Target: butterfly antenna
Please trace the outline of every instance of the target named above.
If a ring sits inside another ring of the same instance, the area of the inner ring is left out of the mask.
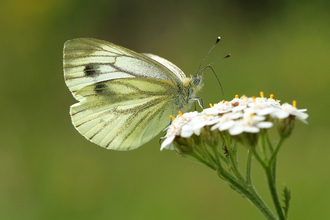
[[[199,71],[198,73],[197,71],[197,75],[201,72],[203,71],[204,74],[204,70],[208,67],[209,67],[215,63],[223,59],[228,58],[232,55],[230,54],[226,55],[226,56],[219,59],[209,64],[200,70]]]
[[[202,65],[210,53],[214,48],[216,45],[221,39],[220,35],[218,38],[217,36],[217,39],[215,43],[208,52],[201,63],[197,71],[196,75],[201,72],[200,71]]]
[[[221,83],[213,68],[212,67],[208,65],[208,67],[207,65],[204,69],[203,67],[204,72],[207,67],[211,69],[215,76],[220,86],[222,93],[223,97],[224,95],[223,88]]]
[[[229,54],[227,55],[226,56],[219,59],[207,65],[198,72],[197,75],[201,72],[203,72],[202,76],[203,76],[206,68],[210,68],[214,74],[221,88],[222,93],[224,96],[223,88],[221,83],[213,68],[210,66],[217,62],[223,59],[228,58],[232,55],[230,54]]]

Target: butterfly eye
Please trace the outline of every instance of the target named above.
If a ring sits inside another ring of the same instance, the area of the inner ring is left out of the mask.
[[[193,81],[194,85],[198,85],[200,83],[200,79],[199,79],[195,77],[194,76]]]

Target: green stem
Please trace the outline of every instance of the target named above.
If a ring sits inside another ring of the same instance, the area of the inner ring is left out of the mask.
[[[261,198],[254,186],[252,182],[252,162],[253,154],[251,150],[248,150],[247,164],[246,167],[246,178],[247,184],[251,191],[253,191],[253,193],[261,199]]]
[[[271,157],[269,161],[269,165],[272,172],[273,177],[273,181],[276,181],[276,165],[277,155],[279,151],[279,150],[283,143],[285,139],[286,138],[281,137],[279,142],[277,146],[276,147],[275,151],[273,151]],[[275,185],[275,182],[274,183]]]
[[[273,180],[272,167],[270,161],[266,164],[260,157],[257,153],[253,147],[252,151],[254,155],[258,161],[262,166],[264,169],[266,174],[267,180],[268,185],[272,199],[277,213],[280,220],[284,220],[284,217],[279,199],[277,194],[276,187],[276,182],[274,178]],[[276,149],[273,154],[274,156]]]
[[[275,185],[276,177],[276,164],[277,158],[275,158],[270,166],[270,167],[273,177],[272,176],[274,183]]]
[[[232,185],[248,198],[249,201],[256,206],[257,209],[269,220],[277,220],[276,216],[274,214],[261,198],[247,187],[246,186],[241,184],[233,178],[230,174],[228,176],[228,173],[223,172],[222,173],[220,169],[218,175],[223,177]]]
[[[286,138],[281,137],[279,142],[274,152],[273,152],[269,161],[270,166],[276,158],[277,157],[277,153],[278,153],[285,139]]]
[[[229,163],[228,158],[227,158],[224,156],[219,152],[218,153],[219,158],[225,162],[227,166],[228,164],[229,166]]]
[[[267,143],[269,147],[271,153],[273,153],[274,149],[272,145],[272,143],[270,139],[268,131],[267,131],[265,135],[266,137]]]
[[[217,173],[219,176],[221,178],[225,180],[227,180],[227,178],[235,179],[234,178],[228,171],[227,171],[222,167],[221,162],[219,157],[216,157],[217,159],[216,158],[218,166]],[[215,154],[217,151],[217,149],[213,149],[214,151]]]
[[[212,150],[213,150],[216,162],[217,165],[219,169],[223,170],[223,168],[220,161],[219,154],[219,153],[216,146],[211,146]]]
[[[214,158],[210,157],[209,153],[205,151],[205,149],[202,144],[201,142],[199,146],[201,147],[195,147],[194,150],[195,151],[199,154],[198,155],[208,162],[209,164],[214,163],[215,163],[215,162]]]
[[[265,134],[268,146],[271,154],[275,153],[274,152],[274,149],[270,139],[268,131]],[[273,176],[273,179],[275,182],[276,178],[276,156],[274,160],[273,158],[274,161],[270,163],[271,168]]]
[[[237,158],[232,151],[231,146],[230,139],[229,135],[225,135],[224,137],[230,159],[231,163],[233,169],[232,169],[235,175],[238,179],[240,182],[245,184],[246,182],[244,178],[240,172],[238,167],[237,164]]]
[[[251,173],[252,169],[252,155],[253,155],[251,151],[249,149],[248,152],[247,162],[246,169],[246,181],[249,186],[252,186],[252,171]]]
[[[272,171],[271,167],[267,167],[266,171],[265,169],[268,185],[271,195],[276,211],[279,218],[279,220],[285,220],[285,219],[281,206],[278,196],[276,188],[276,182],[273,178]]]
[[[265,136],[264,132],[265,134],[264,130],[262,133],[261,131],[261,138],[259,139],[260,141],[260,150],[264,159],[264,161],[267,161],[266,149],[265,144],[266,146],[265,141]]]
[[[202,163],[203,164],[214,170],[217,170],[215,166],[214,168],[214,165],[205,160],[203,159],[205,158],[203,158],[194,151],[190,152],[188,155],[184,155],[185,158],[192,160],[196,162]]]
[[[267,169],[267,165],[265,163],[256,151],[255,148],[250,148],[250,150],[251,150],[253,154],[256,158],[260,164],[261,164],[264,169]]]

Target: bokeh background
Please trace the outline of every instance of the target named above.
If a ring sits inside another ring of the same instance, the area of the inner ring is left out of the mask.
[[[286,184],[293,193],[289,219],[330,219],[330,170],[330,123],[328,94],[330,81],[330,1],[260,1],[216,1],[206,0],[162,1],[104,0],[100,1],[56,0],[1,0],[0,5],[0,61],[1,65],[0,96],[1,103],[0,112],[1,127],[0,138],[0,219],[186,219],[264,219],[262,215],[247,201],[234,192],[208,168],[181,158],[172,151],[159,151],[158,137],[139,149],[128,152],[117,152],[103,149],[86,140],[72,127],[69,115],[69,106],[76,102],[64,83],[62,67],[63,45],[66,40],[83,37],[103,39],[139,52],[154,53],[171,61],[180,67],[187,75],[194,74],[206,53],[220,34],[222,40],[207,59],[206,64],[230,53],[232,57],[212,65],[223,84],[224,97],[211,71],[206,73],[204,90],[200,93],[206,104],[232,99],[235,94],[252,96],[264,91],[267,96],[272,93],[283,102],[298,101],[298,108],[307,108],[310,115],[308,126],[298,121],[292,136],[280,151],[278,162],[278,186],[279,190]],[[263,171],[255,163],[254,176],[259,192],[270,202]]]

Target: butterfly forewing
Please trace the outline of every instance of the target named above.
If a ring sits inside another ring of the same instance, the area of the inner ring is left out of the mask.
[[[122,47],[112,44],[108,42],[95,39],[87,39],[83,38],[66,41],[64,48],[64,75],[66,83],[72,93],[79,101],[83,98],[76,94],[80,89],[87,85],[98,82],[120,78],[130,78],[134,77],[162,79],[177,84],[181,80],[177,77],[169,70],[162,65],[154,61],[148,57]]]
[[[186,78],[186,76],[182,70],[178,67],[169,61],[163,58],[156,55],[145,53],[143,53],[143,54],[160,63],[163,65],[178,77],[181,81]]]

